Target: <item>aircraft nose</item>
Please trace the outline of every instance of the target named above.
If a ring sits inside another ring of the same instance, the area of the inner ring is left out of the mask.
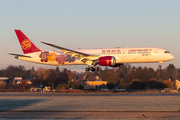
[[[174,57],[171,53],[170,58],[170,60],[174,59]]]

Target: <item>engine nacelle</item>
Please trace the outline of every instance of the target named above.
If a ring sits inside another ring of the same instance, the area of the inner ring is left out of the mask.
[[[111,56],[103,56],[105,57],[100,57],[99,60],[99,65],[104,66],[114,66],[116,64],[116,60],[115,57]]]

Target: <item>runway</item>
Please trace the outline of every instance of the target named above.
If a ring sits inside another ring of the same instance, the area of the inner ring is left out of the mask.
[[[16,97],[21,96],[39,96],[43,97],[44,95],[44,97],[53,96],[180,96],[180,93],[170,94],[167,93],[163,94],[142,94],[126,93],[49,93],[51,92],[43,93],[38,93],[34,92],[36,93],[27,92],[23,93],[25,92],[20,93],[22,92],[0,92],[0,97],[3,96],[18,96]]]
[[[151,119],[156,119],[158,120],[162,118],[167,119],[180,119],[180,94],[72,94],[50,93],[0,93],[0,119],[4,120],[15,119],[48,119],[46,120],[53,119],[104,119],[130,119],[137,120],[142,119],[142,115],[144,114],[146,118]]]
[[[137,118],[135,119],[143,118],[143,114],[145,117],[146,118],[162,118],[160,119],[167,118],[171,118],[176,119],[180,118],[180,113],[178,112],[0,112],[0,114],[1,118],[8,119],[12,118],[15,119],[26,119],[30,118],[31,119],[124,119]]]

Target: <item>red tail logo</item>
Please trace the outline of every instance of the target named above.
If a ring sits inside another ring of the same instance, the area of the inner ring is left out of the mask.
[[[25,35],[21,30],[15,30],[17,36],[22,49],[24,53],[24,54],[36,52],[42,51],[26,36]]]
[[[27,40],[29,39],[25,39],[21,42],[21,46],[23,50],[29,50],[30,49],[32,45],[31,46],[31,41]]]

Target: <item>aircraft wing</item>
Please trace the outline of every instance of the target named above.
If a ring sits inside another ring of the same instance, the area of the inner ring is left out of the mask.
[[[44,42],[40,41],[45,44],[56,48],[61,50],[61,52],[71,55],[73,57],[80,57],[82,60],[82,58],[91,57],[99,57],[97,55],[93,55],[85,53],[80,52],[73,50],[72,50],[62,47],[52,44]]]
[[[8,53],[10,55],[14,55],[16,59],[17,58],[20,56],[20,57],[24,57],[31,58],[31,56],[22,55],[20,54]]]

